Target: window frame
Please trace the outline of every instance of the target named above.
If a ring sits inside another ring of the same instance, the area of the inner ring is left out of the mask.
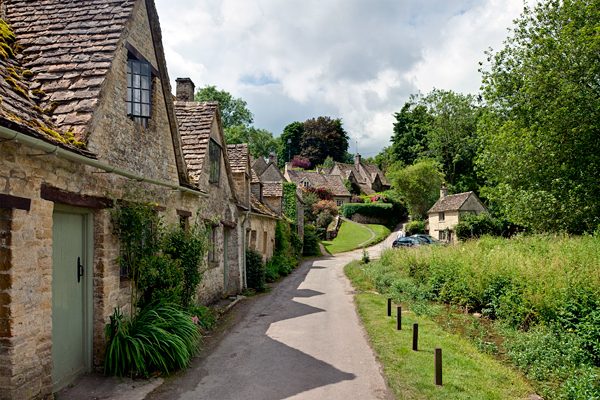
[[[445,212],[439,212],[438,215],[438,220],[441,221],[445,221]]]
[[[152,119],[153,102],[154,98],[153,94],[155,87],[154,78],[159,76],[158,70],[153,66],[151,62],[147,59],[129,43],[125,43],[125,47],[127,51],[126,80],[126,90],[125,107],[127,116],[147,129],[149,121]],[[134,109],[139,105],[138,112]],[[139,77],[136,83],[135,75]]]
[[[221,147],[214,139],[210,138],[208,147],[209,163],[209,183],[212,184],[218,185],[220,181],[220,175],[222,151]]]

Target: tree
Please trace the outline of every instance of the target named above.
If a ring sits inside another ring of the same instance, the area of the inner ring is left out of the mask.
[[[406,165],[411,165],[419,158],[423,156],[428,148],[427,139],[427,135],[431,119],[426,106],[420,103],[420,98],[411,94],[410,100],[405,103],[400,112],[396,113],[392,139],[392,145],[389,151],[395,161],[399,161]]]
[[[306,157],[310,160],[312,165],[317,165],[322,164],[326,157],[330,156],[336,161],[344,161],[348,146],[349,139],[340,119],[332,119],[329,117],[320,117],[307,120],[304,123],[304,132],[300,143],[301,151],[300,155]]]
[[[251,155],[256,158],[261,157],[268,157],[271,152],[277,152],[278,148],[278,141],[274,139],[272,133],[264,129],[255,128],[251,126],[236,125],[229,128],[225,133],[227,143],[231,144],[248,143],[248,148]]]
[[[215,101],[219,103],[222,122],[224,130],[236,125],[249,126],[253,121],[253,115],[247,107],[247,102],[240,98],[235,98],[228,92],[223,90],[219,90],[214,86],[207,85],[196,92],[195,96],[195,100],[201,102]]]
[[[480,126],[480,133],[484,140],[484,149],[477,162],[488,180],[484,195],[496,203],[504,215],[512,222],[526,226],[536,231],[565,231],[575,233],[596,230],[600,222],[600,182],[600,82],[600,38],[598,31],[600,16],[600,0],[554,0],[543,2],[525,10],[515,22],[515,27],[500,51],[494,54],[488,53],[489,66],[483,70],[483,96],[488,105]]]
[[[440,171],[440,166],[435,160],[425,159],[405,168],[400,164],[396,164],[391,170],[390,175],[395,188],[405,201],[412,217],[416,219],[426,218],[427,212],[439,198],[439,191],[443,181],[443,175]]]
[[[292,122],[285,127],[282,134],[280,136],[280,151],[278,155],[278,159],[280,163],[282,167],[285,161],[290,162],[294,156],[300,154],[300,144],[302,136],[304,133],[304,124],[300,122]]]

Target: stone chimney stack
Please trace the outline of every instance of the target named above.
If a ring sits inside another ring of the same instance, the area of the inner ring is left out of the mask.
[[[182,101],[189,102],[194,101],[194,94],[195,86],[193,82],[190,78],[176,78],[176,101]]]
[[[441,187],[440,190],[440,199],[446,197],[448,194],[448,190],[444,183]]]
[[[277,165],[277,156],[275,152],[270,152],[269,155],[269,163],[273,163],[273,164]]]
[[[354,157],[354,163],[357,168],[360,165],[361,161],[361,155],[357,153],[356,153]]]

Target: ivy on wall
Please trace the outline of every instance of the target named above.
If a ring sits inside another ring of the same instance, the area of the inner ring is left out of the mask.
[[[283,182],[283,212],[286,217],[295,222],[297,217],[296,192],[296,184],[291,182]]]

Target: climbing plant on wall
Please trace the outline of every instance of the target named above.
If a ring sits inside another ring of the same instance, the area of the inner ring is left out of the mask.
[[[283,182],[283,209],[284,215],[292,221],[296,221],[297,216],[296,195],[296,185],[291,182]]]

